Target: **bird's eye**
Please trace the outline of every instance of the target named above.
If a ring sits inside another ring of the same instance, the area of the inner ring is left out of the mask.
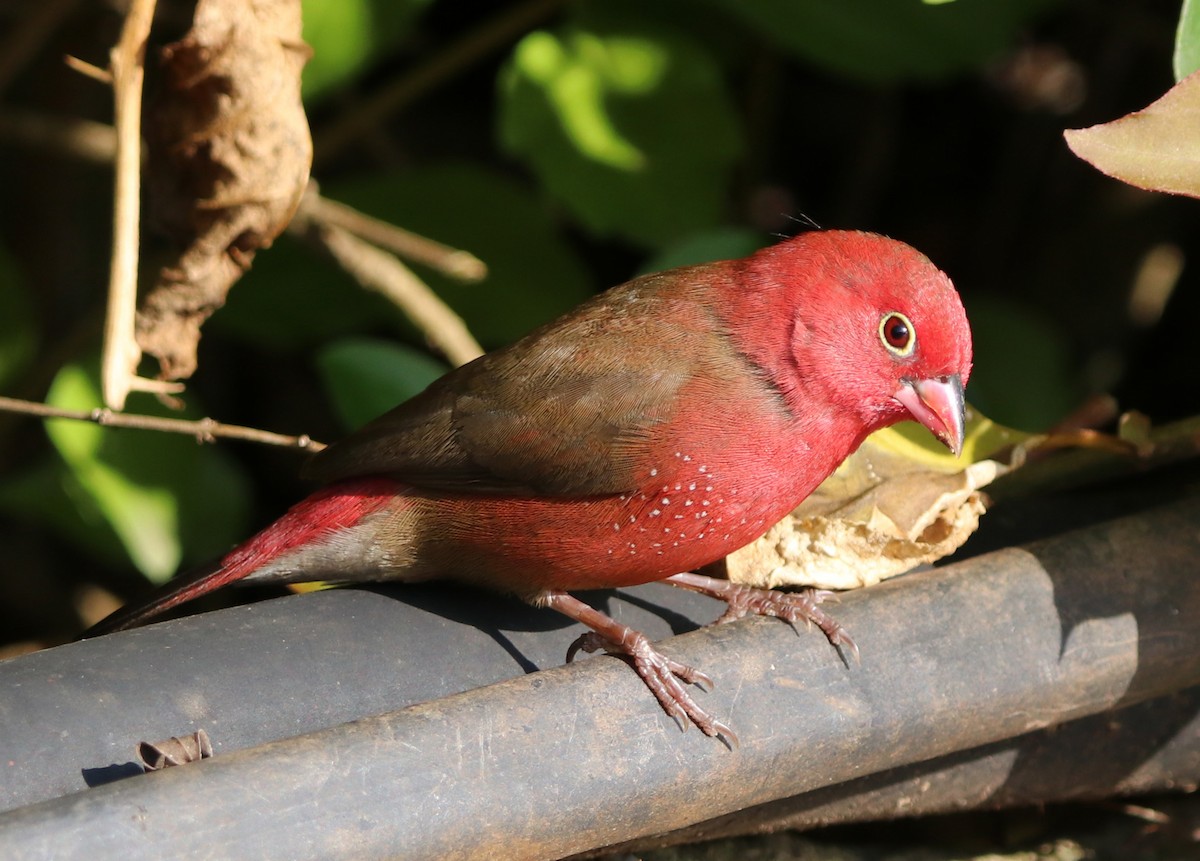
[[[904,315],[898,312],[889,312],[882,317],[879,329],[880,338],[889,352],[898,357],[906,357],[911,355],[915,346],[916,338],[915,330],[910,320]]]

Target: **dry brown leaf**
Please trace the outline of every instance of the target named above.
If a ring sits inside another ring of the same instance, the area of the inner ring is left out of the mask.
[[[872,436],[798,508],[759,539],[726,559],[728,577],[735,582],[762,587],[805,586],[839,590],[871,585],[952,553],[973,533],[987,504],[981,489],[1021,459],[1025,438],[977,417],[968,428],[967,457],[959,461],[947,455],[934,454],[909,442],[901,430],[891,429]],[[1012,462],[986,459],[980,453],[1014,445]]]
[[[257,249],[269,246],[291,219],[307,183],[313,148],[300,97],[300,72],[310,53],[301,39],[300,0],[198,0],[192,30],[183,39],[162,49],[165,84],[147,111],[145,129],[150,156],[147,187],[155,217],[184,249],[176,262],[162,269],[157,285],[146,296],[137,317],[137,338],[142,350],[159,358],[162,379],[183,379],[194,373],[201,324],[224,303],[228,290],[250,264]]]

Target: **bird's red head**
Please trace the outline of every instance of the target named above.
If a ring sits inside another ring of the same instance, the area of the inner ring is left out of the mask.
[[[820,403],[856,411],[868,432],[908,418],[916,419],[956,453],[962,448],[964,408],[963,391],[971,370],[972,352],[970,329],[960,300],[949,278],[912,247],[876,234],[841,231],[809,232],[762,251],[747,260],[744,283],[751,289],[739,299],[752,318],[777,321],[759,330],[773,332],[767,341],[747,351],[794,403]],[[785,329],[777,323],[782,315],[789,322]]]

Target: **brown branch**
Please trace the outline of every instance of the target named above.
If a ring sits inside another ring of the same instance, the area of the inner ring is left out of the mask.
[[[340,227],[355,235],[408,260],[426,265],[450,277],[465,281],[479,281],[487,276],[486,264],[470,252],[450,247],[382,220],[370,216],[345,204],[322,197],[314,183],[310,182],[303,204],[311,218],[330,226]]]
[[[523,4],[495,16],[448,46],[443,50],[357,107],[315,140],[314,153],[316,166],[336,156],[390,116],[452,77],[512,41],[556,12],[565,0],[529,0]]]
[[[483,351],[461,318],[395,256],[378,248],[341,227],[321,221],[309,207],[302,204],[288,230],[315,244],[328,254],[363,287],[383,295],[400,308],[425,335],[432,347],[456,365],[464,364],[482,355]]]
[[[306,435],[292,436],[241,426],[221,423],[209,418],[190,420],[125,413],[103,408],[88,410],[71,410],[37,402],[0,397],[0,411],[43,417],[93,422],[106,427],[139,429],[188,435],[203,443],[213,442],[218,438],[237,439],[268,445],[295,448],[316,453],[325,448],[325,444],[313,440]]]
[[[12,141],[41,150],[51,150],[87,162],[111,166],[116,154],[116,138],[112,126],[88,120],[51,116],[22,111],[7,107],[0,114],[0,140]]]

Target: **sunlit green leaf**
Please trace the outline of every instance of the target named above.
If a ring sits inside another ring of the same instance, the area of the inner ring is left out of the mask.
[[[1189,75],[1200,69],[1200,3],[1195,0],[1184,0],[1177,28],[1173,61],[1173,68],[1176,81],[1181,81]]]
[[[1067,143],[1074,153],[1106,174],[1143,189],[1200,197],[1200,135],[1195,134],[1200,122],[1200,71],[1187,77],[1146,108],[1108,123],[1064,132]]]
[[[303,36],[313,53],[303,73],[303,92],[306,99],[316,98],[328,91],[346,83],[361,73],[372,60],[385,50],[398,44],[410,30],[414,19],[429,4],[430,0],[302,0]]]
[[[979,0],[931,5],[910,0],[708,0],[743,20],[779,46],[821,66],[864,81],[880,83],[908,80],[934,80],[980,66],[998,56],[1036,15],[1056,4],[1059,0]]]
[[[34,353],[36,342],[36,328],[26,286],[15,262],[4,249],[0,247],[0,388],[13,380],[24,370]]]
[[[726,89],[722,72],[705,48],[679,31],[646,24],[632,16],[620,17],[597,6],[588,6],[583,17],[558,29],[532,32],[519,43],[501,74],[500,135],[504,146],[534,169],[548,191],[596,234],[625,237],[651,246],[658,246],[719,223],[732,165],[741,151],[740,122]]]
[[[52,420],[46,423],[47,432],[70,472],[72,483],[66,488],[79,490],[87,497],[80,512],[84,518],[98,513],[117,537],[132,563],[151,580],[162,581],[173,574],[185,556],[185,535],[191,558],[205,556],[227,549],[244,528],[248,490],[240,471],[215,447],[200,445],[192,438],[149,431],[108,429],[87,422]],[[65,365],[54,380],[47,397],[49,404],[72,409],[93,409],[101,404],[95,366]],[[131,408],[146,412],[162,412],[140,396]]]
[[[316,362],[326,389],[345,428],[351,430],[419,393],[433,381],[448,371],[449,367],[408,346],[371,338],[347,338],[324,347],[317,355]]]

